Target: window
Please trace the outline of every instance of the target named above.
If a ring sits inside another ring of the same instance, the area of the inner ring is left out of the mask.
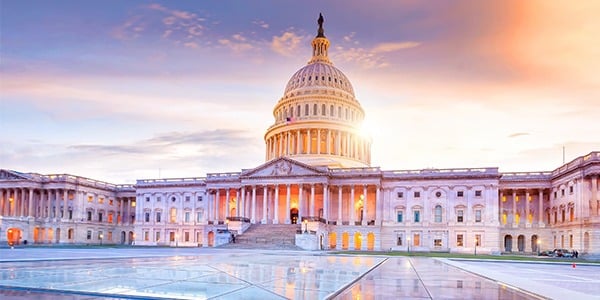
[[[173,202],[175,202],[176,201],[176,197],[172,197],[171,200]]]
[[[402,246],[403,242],[402,240],[402,236],[398,236],[397,239],[397,244],[398,246]]]
[[[403,192],[397,192],[397,197],[399,198],[403,198]]]
[[[573,191],[573,186],[569,186],[569,193],[572,194],[574,190]]]
[[[161,197],[159,197],[161,196],[157,197],[157,202],[160,202],[161,201]]]
[[[184,232],[184,240],[185,242],[189,242],[190,240],[189,236],[189,232],[185,231],[187,232]]]
[[[434,247],[441,247],[442,245],[442,239],[434,239]]]
[[[102,198],[99,198],[98,202],[99,204],[103,204],[104,202],[104,198],[100,197]]]
[[[88,201],[89,203],[93,202],[93,196],[88,196]]]
[[[458,234],[456,239],[457,247],[463,247],[464,245],[463,239],[463,235],[462,234]]]
[[[561,209],[561,221],[564,222],[565,222],[566,218],[565,217],[565,209]]]
[[[108,217],[108,218],[107,222],[109,223],[113,223],[114,219],[113,216],[113,212],[109,212]]]
[[[174,242],[175,240],[175,232],[169,232],[169,238],[170,242]]]
[[[420,198],[420,192],[414,192],[414,198]]]
[[[464,219],[464,211],[462,210],[457,210],[457,221],[458,223],[462,223]]]
[[[144,221],[146,222],[150,222],[150,214],[151,213],[147,212],[146,211]]]
[[[481,222],[482,220],[482,212],[479,208],[478,210],[475,210],[475,222]]]
[[[480,234],[476,234],[475,237],[475,245],[477,246],[481,246],[481,242],[482,242],[481,236]]]
[[[341,118],[342,116],[341,106],[339,106],[338,109],[338,118]]]
[[[413,234],[413,246],[420,246],[420,234]]]
[[[144,241],[149,241],[149,233],[148,231],[144,231]]]
[[[437,205],[436,204],[434,213],[435,215],[435,222],[442,222],[442,209],[441,205]]]
[[[203,201],[203,197],[202,196],[198,196],[197,199],[197,201]]]
[[[196,222],[200,222],[202,221],[202,217],[203,215],[202,211],[198,211],[197,214]]]
[[[161,221],[161,212],[156,212],[156,216],[155,221],[158,223],[162,222]]]
[[[421,211],[418,210],[414,211],[414,222],[420,222],[420,212]]]
[[[185,201],[188,202],[189,202],[191,197],[189,196],[185,196]]]
[[[464,192],[462,191],[458,191],[457,193],[457,197],[463,197],[464,196]]]
[[[326,105],[324,104],[323,103],[321,109],[321,113],[324,117],[326,114]]]
[[[482,195],[482,191],[480,190],[476,190],[475,193],[476,198],[477,197],[481,197]]]
[[[334,115],[334,111],[335,113],[334,109],[334,105],[331,105],[330,108],[330,116],[333,117]]]
[[[175,223],[177,218],[177,209],[175,208],[171,208],[170,211],[170,223]]]
[[[313,105],[313,115],[317,115],[317,111],[318,107],[316,103]]]
[[[92,211],[87,211],[87,221],[92,221]]]
[[[184,220],[186,223],[190,222],[190,212],[185,212],[184,216]]]
[[[109,205],[113,206],[114,203],[112,202],[114,202],[113,199],[110,199],[109,201]]]
[[[554,223],[557,223],[558,217],[557,219],[558,214],[556,210],[554,212]]]
[[[301,107],[300,105],[297,106],[296,115],[298,117],[300,117]]]
[[[109,231],[107,236],[107,240],[110,241],[112,241],[112,231]]]
[[[554,194],[554,198],[557,198],[557,193],[555,190]]]
[[[403,211],[397,211],[397,222],[399,223],[403,222]]]
[[[102,221],[103,217],[103,213],[101,212],[99,212],[98,215],[98,222],[102,222],[103,220]]]
[[[305,104],[305,116],[308,116],[309,112],[309,104]]]
[[[565,194],[565,189],[561,189],[561,196],[564,196]]]
[[[146,201],[146,202],[150,202],[150,197],[145,197]]]
[[[72,208],[69,208],[68,213],[68,219],[72,220],[73,216],[73,212]]]
[[[103,233],[104,232],[100,231],[98,233],[98,240],[102,240],[103,238]]]
[[[574,207],[570,207],[569,210],[569,221],[572,222],[574,221]]]
[[[160,232],[156,231],[158,232],[155,232],[155,240],[156,242],[160,241]]]
[[[93,231],[89,230],[88,229],[87,234],[86,236],[87,240],[91,240],[92,236],[92,232]]]

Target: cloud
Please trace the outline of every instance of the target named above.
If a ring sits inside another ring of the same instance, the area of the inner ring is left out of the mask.
[[[232,35],[230,39],[220,39],[218,40],[219,44],[223,45],[230,49],[235,53],[240,53],[245,52],[256,49],[256,46],[252,44],[240,33]]]
[[[530,135],[529,133],[523,132],[517,132],[519,133],[514,133],[509,135],[508,138],[513,138],[523,136]]]
[[[299,47],[301,42],[303,41],[305,37],[297,34],[291,31],[287,31],[279,36],[275,36],[272,38],[271,47],[272,50],[277,53],[284,56],[292,56]]]
[[[264,21],[260,20],[255,20],[257,21],[253,21],[252,24],[256,25],[262,28],[267,29],[271,26],[270,25]]]
[[[372,53],[382,53],[393,52],[405,49],[417,47],[421,44],[417,42],[390,42],[388,43],[381,43],[374,46],[371,50]]]

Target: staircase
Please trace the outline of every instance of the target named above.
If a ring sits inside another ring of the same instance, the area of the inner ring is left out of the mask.
[[[219,246],[222,248],[255,249],[271,249],[294,250],[301,250],[301,248],[295,246],[295,235],[297,230],[300,230],[300,224],[253,224],[242,234],[236,235],[235,242]]]

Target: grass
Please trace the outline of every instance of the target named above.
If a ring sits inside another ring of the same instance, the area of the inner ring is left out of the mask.
[[[550,262],[587,263],[600,264],[600,261],[592,261],[579,258],[576,259],[572,258],[560,258],[541,256],[511,255],[497,255],[481,254],[473,255],[475,254],[458,253],[436,252],[418,252],[390,251],[340,251],[336,252],[332,252],[333,254],[348,255],[374,255],[397,256],[424,257],[436,257],[454,259],[469,259],[492,260],[532,261],[533,262]]]

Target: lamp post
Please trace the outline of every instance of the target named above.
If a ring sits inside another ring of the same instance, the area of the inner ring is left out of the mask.
[[[539,257],[540,254],[541,241],[539,238],[536,243],[537,243],[537,253]]]
[[[303,221],[304,225],[305,228],[304,233],[308,233],[308,220],[304,219],[306,220]]]
[[[410,237],[407,237],[407,251],[409,255],[410,253],[410,241],[411,241]]]
[[[100,241],[100,245],[102,245],[103,239],[103,234],[100,234],[99,237]]]

